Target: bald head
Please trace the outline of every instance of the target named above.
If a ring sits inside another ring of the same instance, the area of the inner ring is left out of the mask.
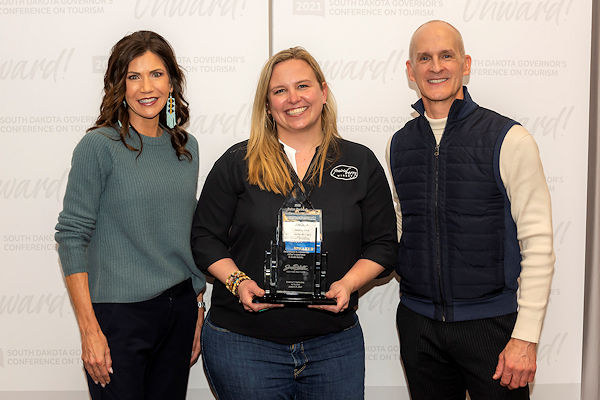
[[[464,98],[463,89],[463,79],[470,74],[471,57],[465,54],[464,47],[460,33],[451,25],[443,21],[431,21],[417,28],[412,37],[410,47],[410,59],[406,62],[408,79],[416,83],[423,101],[426,113],[433,118],[443,118],[448,116],[449,110],[454,100]]]
[[[465,50],[462,37],[459,31],[453,25],[441,20],[432,20],[421,25],[413,34],[410,42],[409,53],[410,61],[414,62],[419,42],[425,37],[437,36],[442,37],[451,37],[461,57],[464,58],[465,54]]]

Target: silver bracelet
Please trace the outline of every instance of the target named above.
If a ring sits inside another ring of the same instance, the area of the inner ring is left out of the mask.
[[[198,301],[197,304],[199,309],[201,308],[205,310],[206,310],[206,303],[203,301]]]

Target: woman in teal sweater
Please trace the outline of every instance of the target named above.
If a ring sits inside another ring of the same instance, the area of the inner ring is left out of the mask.
[[[183,93],[184,78],[171,47],[159,34],[147,31],[140,31],[124,37],[113,47],[104,79],[104,94],[98,119],[75,148],[62,211],[59,216],[56,235],[61,263],[81,334],[83,360],[92,398],[113,399],[137,398],[152,399],[181,399],[185,397],[190,366],[196,362],[200,351],[199,338],[204,312],[202,297],[205,281],[194,265],[189,237],[196,200],[198,169],[198,144],[181,126],[188,120],[189,112]]]

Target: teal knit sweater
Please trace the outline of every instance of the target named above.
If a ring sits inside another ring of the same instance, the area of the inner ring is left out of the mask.
[[[158,138],[142,136],[143,151],[138,158],[138,152],[127,149],[118,139],[118,132],[111,128],[99,128],[86,134],[75,148],[62,211],[59,215],[55,238],[59,245],[58,251],[65,276],[87,271],[92,302],[119,302],[123,303],[143,301],[157,296],[165,290],[191,277],[197,293],[204,288],[205,280],[194,264],[190,246],[191,225],[196,203],[198,172],[198,144],[191,135],[186,147],[193,157],[191,162],[186,159],[178,159],[170,141],[170,136],[166,131]],[[131,129],[128,143],[139,149],[139,139]]]

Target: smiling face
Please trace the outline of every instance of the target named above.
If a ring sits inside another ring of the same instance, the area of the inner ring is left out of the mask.
[[[427,114],[433,118],[443,118],[447,116],[453,101],[464,97],[462,88],[463,76],[470,74],[471,57],[465,54],[459,33],[449,24],[439,21],[434,21],[421,26],[413,35],[411,42],[410,60],[406,62],[409,79],[417,84],[422,97]]]
[[[321,135],[321,113],[327,98],[327,87],[325,82],[319,83],[314,72],[308,63],[303,60],[291,59],[279,63],[274,66],[269,85],[268,96],[268,109],[276,123],[278,136],[281,138],[287,135],[305,132],[312,134]]]
[[[128,107],[128,111],[131,125],[135,127],[145,125],[151,120],[157,124],[159,119],[159,113],[163,110],[170,92],[172,89],[166,67],[160,57],[149,51],[142,55],[133,59],[129,64],[126,79],[126,90],[125,97]]]

